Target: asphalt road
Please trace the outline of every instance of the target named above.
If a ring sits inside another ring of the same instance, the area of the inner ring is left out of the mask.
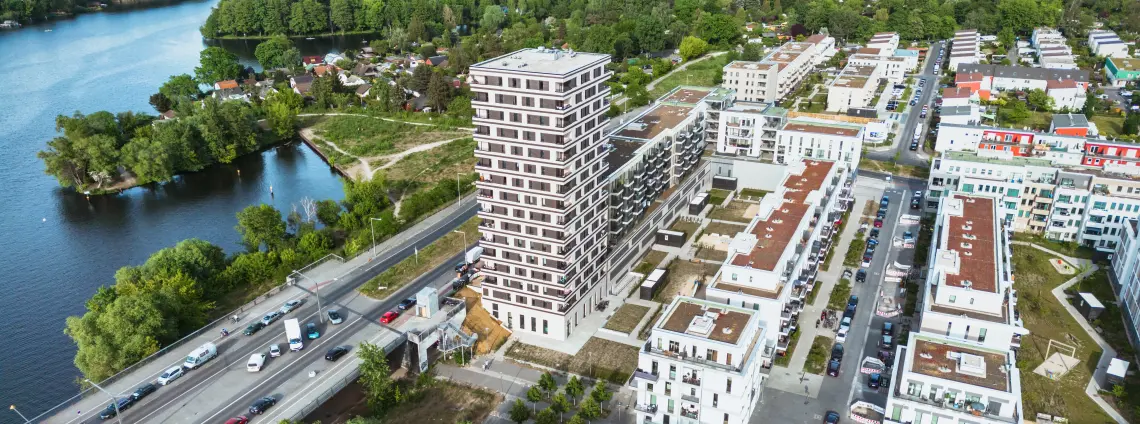
[[[355,289],[385,270],[413,254],[412,246],[423,246],[448,233],[476,214],[477,202],[469,202],[435,227],[410,237],[366,267],[355,269],[340,280],[348,280],[346,284],[338,284],[333,288],[320,291],[323,309],[336,308],[344,315],[344,323],[335,326],[328,322],[319,325],[323,336],[319,339],[308,342],[301,354],[288,352],[281,320],[297,317],[301,323],[318,322],[317,303],[310,292],[307,300],[303,305],[265,329],[248,337],[241,333],[244,328],[235,328],[231,335],[218,341],[218,357],[158,390],[122,413],[121,421],[127,423],[154,421],[157,414],[186,405],[186,396],[196,396],[199,387],[232,372],[246,373],[249,384],[257,383],[255,387],[233,402],[214,411],[195,411],[197,415],[207,417],[219,412],[213,421],[224,422],[232,411],[234,416],[246,412],[252,400],[271,394],[259,392],[260,388],[271,389],[277,387],[276,383],[294,375],[283,370],[301,369],[294,364],[317,360],[324,361],[323,353],[365,327],[364,321],[377,322],[383,313],[394,308],[402,299],[409,297],[422,288],[446,275],[448,280],[454,276],[453,264],[460,260],[461,253],[457,252],[454,258],[401,289],[387,300],[373,303],[369,309],[355,310],[344,307],[352,300],[362,297]],[[247,373],[245,362],[255,352],[267,352],[269,344],[280,344],[284,353],[281,357],[268,359],[261,373]],[[91,410],[72,423],[98,423],[98,410]],[[266,310],[272,310],[280,305],[267,305]]]
[[[925,81],[919,101],[915,106],[907,106],[905,121],[901,130],[895,133],[895,144],[893,150],[881,151],[869,151],[866,156],[871,159],[881,161],[887,161],[893,158],[897,152],[900,157],[899,162],[906,165],[929,166],[927,159],[908,149],[916,128],[920,128],[924,135],[928,129],[927,125],[933,114],[932,110],[928,111],[927,118],[920,118],[920,113],[923,105],[930,105],[939,91],[938,84],[939,78],[933,74],[935,67],[935,61],[940,51],[944,49],[946,41],[941,41],[931,45],[927,55],[929,59],[919,74],[914,76],[915,84],[912,88],[912,92],[917,91],[919,79]],[[909,98],[899,100],[909,102]],[[944,59],[948,59],[947,55]]]

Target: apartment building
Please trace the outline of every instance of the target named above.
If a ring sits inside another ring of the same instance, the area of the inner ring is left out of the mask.
[[[1112,57],[1107,57],[1105,63],[1104,72],[1111,85],[1115,87],[1124,87],[1130,83],[1140,79],[1140,59]]]
[[[480,211],[484,269],[482,305],[507,328],[564,341],[581,319],[594,311],[605,271],[607,249],[606,138],[602,132],[607,117],[610,73],[603,67],[610,62],[610,55],[545,49],[524,49],[470,66],[475,146],[476,170],[481,176],[476,184]]]
[[[966,87],[977,92],[981,100],[987,100],[1001,92],[1038,89],[1045,91],[1053,100],[1055,110],[1077,110],[1083,107],[1089,83],[1089,72],[1084,70],[1035,68],[1014,66],[965,64],[956,67],[955,83],[956,87]]]
[[[878,49],[882,52],[888,55],[897,50],[900,42],[900,38],[898,34],[894,32],[875,33],[866,44],[866,48],[871,48]]]
[[[855,54],[848,57],[847,67],[855,66],[860,67],[871,67],[878,68],[879,77],[884,78],[893,83],[900,83],[905,79],[907,74],[913,71],[917,64],[917,53],[913,57],[908,55],[911,50],[899,50],[899,52],[907,52],[900,55],[885,56],[876,54]]]
[[[1041,27],[1034,30],[1031,37],[1031,42],[1038,60],[1038,64],[1043,68],[1054,69],[1078,69],[1072,50],[1067,43],[1067,39],[1057,29]]]
[[[617,128],[608,135],[613,147],[609,158],[611,173],[607,183],[609,194],[609,234],[611,245],[626,236],[645,215],[652,205],[666,190],[677,185],[697,168],[704,150],[704,124],[707,105],[703,100],[709,94],[722,89],[699,87],[678,87],[660,98],[645,112]]]
[[[944,88],[942,92],[941,105],[944,108],[948,107],[963,106],[980,103],[980,97],[978,92],[967,86],[952,87]]]
[[[1129,58],[1129,48],[1127,44],[1119,38],[1115,32],[1107,30],[1090,30],[1088,37],[1088,46],[1090,51],[1094,56],[1110,58]]]
[[[980,107],[976,104],[968,104],[961,106],[949,106],[943,105],[939,113],[940,124],[978,125],[981,121],[981,114]]]
[[[642,424],[689,422],[715,424],[747,422],[755,408],[766,377],[765,368],[772,360],[774,346],[766,343],[770,332],[758,311],[680,295],[667,307],[652,327],[649,339],[639,353],[638,366],[631,383],[636,387],[635,422]]]
[[[1140,326],[1138,326],[1138,317],[1140,317],[1140,232],[1136,218],[1130,218],[1124,227],[1123,236],[1112,256],[1112,271],[1111,276],[1119,288],[1117,295],[1124,313],[1126,328],[1130,334],[1131,340],[1140,339]]]
[[[961,30],[956,32],[951,42],[949,58],[947,60],[948,67],[952,70],[958,69],[959,65],[968,64],[978,64],[983,57],[980,48],[980,39],[977,30]]]
[[[820,34],[806,38],[803,42],[788,42],[771,52],[759,62],[734,61],[726,65],[723,70],[723,87],[735,91],[737,99],[754,102],[778,102],[788,95],[820,64],[835,53],[834,38]]]
[[[1016,366],[1015,350],[1020,347],[1021,337],[1028,333],[1015,313],[1017,296],[1013,286],[1010,240],[997,198],[986,195],[973,195],[954,192],[943,198],[936,218],[918,333],[913,332],[906,346],[899,346],[894,353],[898,363],[885,410],[892,421],[922,423],[931,421],[961,423],[1018,423],[1023,413],[1019,371]]]
[[[778,185],[768,182],[777,180],[774,175],[761,181],[752,181],[771,191],[760,201],[759,210],[743,232],[736,235],[730,244],[725,262],[707,285],[705,297],[709,300],[753,310],[760,316],[760,322],[773,331],[768,337],[778,353],[786,352],[792,330],[796,328],[792,321],[804,308],[804,298],[813,288],[820,263],[831,247],[836,223],[848,205],[845,197],[848,190],[845,185],[850,171],[839,163],[828,161],[805,160],[782,167]]]
[[[880,85],[881,75],[880,66],[861,66],[848,63],[828,85],[827,112],[845,112],[849,109],[862,109],[875,107],[871,103]]]

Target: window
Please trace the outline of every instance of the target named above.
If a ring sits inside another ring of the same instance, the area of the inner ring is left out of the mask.
[[[949,297],[949,302],[951,303],[955,303],[956,301],[956,296],[952,295],[950,296]]]
[[[542,333],[544,334],[548,334],[548,322],[547,320],[543,320],[543,324]]]
[[[985,341],[987,330],[983,328],[979,329],[979,333],[978,340],[980,343]]]
[[[672,388],[672,383],[670,382],[666,382],[665,385],[665,395],[667,396],[671,396]]]
[[[712,403],[713,407],[717,407],[718,405],[718,394],[716,393],[713,394],[713,399]],[[727,420],[727,414],[725,414],[726,418]]]
[[[726,393],[732,394],[732,380],[731,378],[727,378],[726,383]]]
[[[524,330],[526,329],[526,320],[524,315],[520,314],[520,328]]]

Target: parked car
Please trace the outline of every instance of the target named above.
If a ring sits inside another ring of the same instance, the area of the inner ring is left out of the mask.
[[[136,402],[156,391],[158,387],[151,383],[148,383],[138,387],[130,396]]]
[[[268,313],[262,318],[261,322],[265,327],[271,324],[282,317],[284,315],[279,311],[273,311]]]
[[[911,203],[911,209],[920,209],[921,207],[921,199],[919,198],[912,198]]]
[[[877,228],[870,230],[869,237],[872,239],[877,239],[881,231]]]
[[[882,228],[883,224],[883,219],[876,219],[874,222],[874,227],[877,228]]]
[[[335,361],[349,352],[349,348],[345,346],[336,346],[329,350],[325,355],[325,359],[329,361]]]
[[[868,380],[868,387],[872,389],[878,389],[881,384],[881,375],[878,373],[873,373]]]
[[[271,396],[267,396],[257,400],[250,406],[249,410],[250,414],[259,415],[267,411],[271,407],[277,403],[277,399]]]
[[[282,352],[278,344],[273,344],[269,346],[269,353],[270,357],[280,357],[282,353]]]
[[[181,365],[172,367],[163,372],[158,378],[157,381],[158,384],[164,386],[183,376],[184,371]]]
[[[842,274],[842,278],[850,279],[852,277],[853,273],[851,269],[849,269],[845,268]]]
[[[826,424],[838,424],[840,421],[840,414],[834,411],[828,411],[825,415],[823,423]]]
[[[861,267],[866,268],[870,266],[873,258],[871,255],[864,255],[863,259],[861,263]]]
[[[262,329],[267,325],[261,321],[257,321],[252,323],[247,326],[243,333],[248,336],[254,334]]]
[[[856,272],[856,274],[855,278],[856,282],[862,283],[866,281],[866,276],[867,274],[865,270],[861,269]]]
[[[890,201],[890,197],[885,195],[880,199],[880,206],[885,206],[889,205]]]
[[[238,416],[227,420],[225,424],[247,424],[249,421],[248,417],[244,416]]]
[[[407,310],[411,308],[416,305],[417,301],[413,296],[412,298],[408,298],[402,301],[398,305],[398,310]]]
[[[849,307],[857,307],[859,301],[858,296],[854,295],[853,295],[849,297],[848,304]]]
[[[894,328],[893,323],[889,322],[884,322],[881,329],[881,334],[884,335],[889,335],[893,336],[894,332]]]
[[[838,377],[841,363],[837,360],[833,360],[828,362],[827,373],[828,375],[834,377]]]
[[[287,314],[303,304],[305,300],[301,299],[294,299],[296,300],[291,300],[284,303],[284,305],[280,309],[281,314]]]
[[[845,341],[849,331],[849,327],[842,327],[838,330],[836,338],[836,342],[841,343],[845,343]]]
[[[306,324],[306,333],[307,337],[311,340],[316,339],[320,337],[320,333],[316,324],[311,322]]]
[[[881,347],[886,349],[890,349],[894,347],[894,344],[893,337],[889,335],[883,335],[880,344]]]
[[[912,151],[917,151],[919,146],[919,143],[916,141],[912,141],[909,147],[909,150]]]
[[[329,320],[332,324],[340,324],[343,322],[343,318],[339,311],[331,309],[327,311],[327,315]]]
[[[381,316],[380,322],[383,324],[388,324],[392,322],[399,317],[399,313],[395,311],[388,311]]]
[[[465,262],[461,262],[455,266],[455,271],[458,273],[464,273],[469,269],[470,265],[469,263]]]
[[[856,310],[856,307],[852,305],[848,305],[845,310],[843,316],[845,318],[853,318],[855,314]]]
[[[110,404],[99,414],[99,418],[105,420],[115,417],[118,413],[127,409],[133,405],[134,400],[130,397],[126,397],[117,399],[117,410],[115,403]]]

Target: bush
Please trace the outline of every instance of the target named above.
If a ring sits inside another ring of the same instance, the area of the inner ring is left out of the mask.
[[[828,307],[835,310],[844,310],[847,304],[851,291],[850,280],[843,278],[836,284],[831,293],[829,298]]]

